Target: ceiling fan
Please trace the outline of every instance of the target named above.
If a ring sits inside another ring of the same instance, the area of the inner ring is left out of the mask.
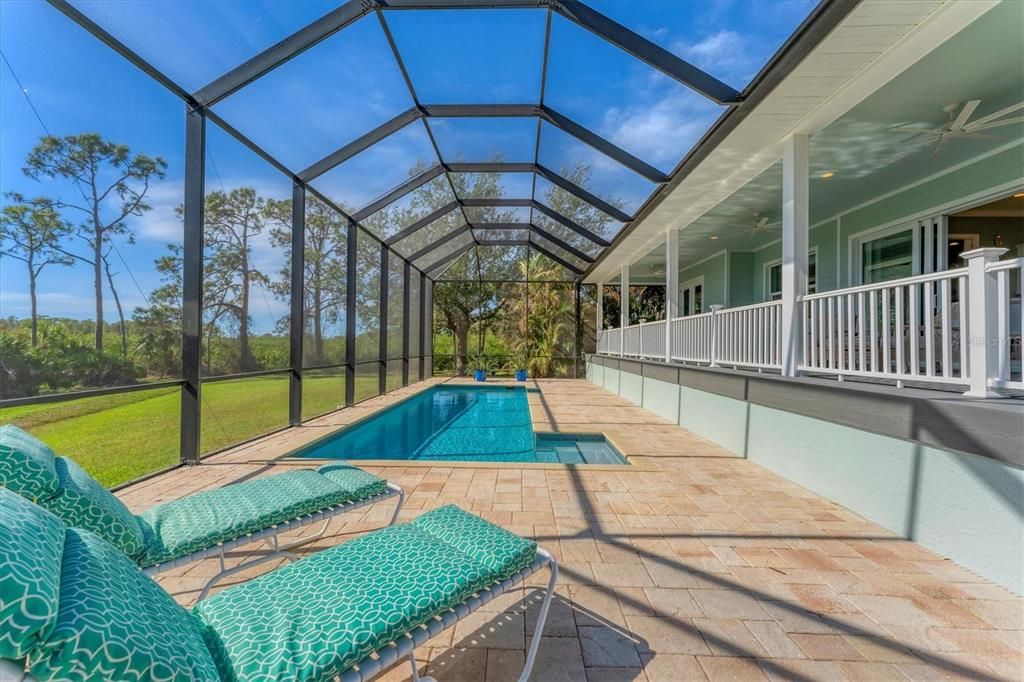
[[[769,217],[758,212],[753,214],[753,223],[734,223],[730,225],[733,227],[743,228],[755,232],[764,232],[778,229],[782,222],[771,222]]]
[[[942,110],[947,114],[948,122],[940,128],[929,128],[913,123],[894,126],[889,129],[898,132],[911,132],[912,136],[902,142],[907,142],[921,135],[925,135],[927,140],[937,143],[932,154],[932,159],[937,156],[945,143],[954,138],[981,139],[1000,139],[996,136],[982,132],[995,128],[1024,122],[1024,116],[1007,117],[1011,114],[1024,108],[1024,102],[1017,103],[972,121],[970,119],[982,100],[970,100],[963,104],[957,102],[946,105]]]

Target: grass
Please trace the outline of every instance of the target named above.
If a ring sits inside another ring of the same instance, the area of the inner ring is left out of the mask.
[[[175,387],[80,399],[66,402],[5,408],[0,415],[0,423],[13,423],[33,433],[60,454],[72,457],[105,486],[111,487],[178,463],[180,442],[180,389]],[[201,452],[209,453],[285,426],[288,421],[288,376],[269,376],[205,383],[202,390],[202,419]],[[333,410],[344,402],[344,376],[336,374],[310,373],[303,380],[303,419]],[[361,399],[376,393],[376,376],[357,376],[357,397]]]

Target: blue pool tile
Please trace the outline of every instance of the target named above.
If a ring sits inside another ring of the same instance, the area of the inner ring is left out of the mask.
[[[292,453],[293,457],[312,458],[492,462],[539,462],[576,464],[597,463],[626,464],[626,460],[599,435],[533,434],[526,388],[495,386],[445,386],[431,388]]]

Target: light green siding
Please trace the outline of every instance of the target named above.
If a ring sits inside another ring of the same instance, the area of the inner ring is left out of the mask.
[[[840,248],[840,260],[843,282],[850,282],[849,238],[853,235],[877,227],[905,219],[909,222],[915,219],[927,217],[936,206],[942,206],[993,188],[1016,182],[1024,185],[1024,145],[1016,145],[1001,152],[981,159],[902,191],[841,215]]]
[[[817,291],[826,291],[839,288],[837,284],[836,255],[837,244],[836,233],[836,221],[832,220],[810,229],[809,234],[809,249],[817,248]]]
[[[781,243],[777,243],[752,253],[752,272],[753,292],[752,303],[759,303],[766,300],[765,283],[765,265],[770,262],[779,260],[781,256]]]
[[[729,285],[728,306],[733,307],[748,305],[757,302],[754,297],[754,268],[753,264],[754,254],[750,252],[729,252]]]
[[[682,268],[679,275],[680,285],[702,276],[704,277],[704,285],[703,294],[705,311],[709,305],[725,305],[726,297],[726,253],[724,251],[697,265],[687,268]]]

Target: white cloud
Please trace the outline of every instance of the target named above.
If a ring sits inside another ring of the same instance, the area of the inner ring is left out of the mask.
[[[755,50],[751,50],[750,41],[745,39],[735,31],[723,29],[695,43],[691,43],[681,40],[675,41],[671,47],[672,51],[703,70],[736,87],[741,87],[747,83],[760,66],[761,60]]]
[[[67,317],[81,319],[93,319],[95,311],[95,301],[91,293],[83,295],[64,292],[42,292],[37,295],[38,310],[41,317]],[[2,315],[26,318],[30,315],[31,306],[29,293],[5,291],[3,296]],[[121,302],[127,318],[135,307],[145,305],[145,301],[135,292],[121,292]],[[104,300],[104,316],[107,322],[116,321],[117,317],[114,299],[105,293]],[[91,292],[91,287],[86,290]]]
[[[180,243],[182,239],[183,228],[182,223],[176,214],[176,208],[182,204],[183,198],[183,186],[181,182],[173,181],[158,183],[150,188],[146,196],[147,201],[152,208],[147,212],[137,219],[137,237],[144,239],[149,239],[165,243],[171,242]]]
[[[681,152],[687,151],[699,138],[714,119],[715,113],[710,107],[696,106],[689,100],[681,100],[677,93],[671,93],[644,107],[615,108],[606,112],[604,128],[608,131],[612,141],[643,159],[668,169],[677,162]]]

